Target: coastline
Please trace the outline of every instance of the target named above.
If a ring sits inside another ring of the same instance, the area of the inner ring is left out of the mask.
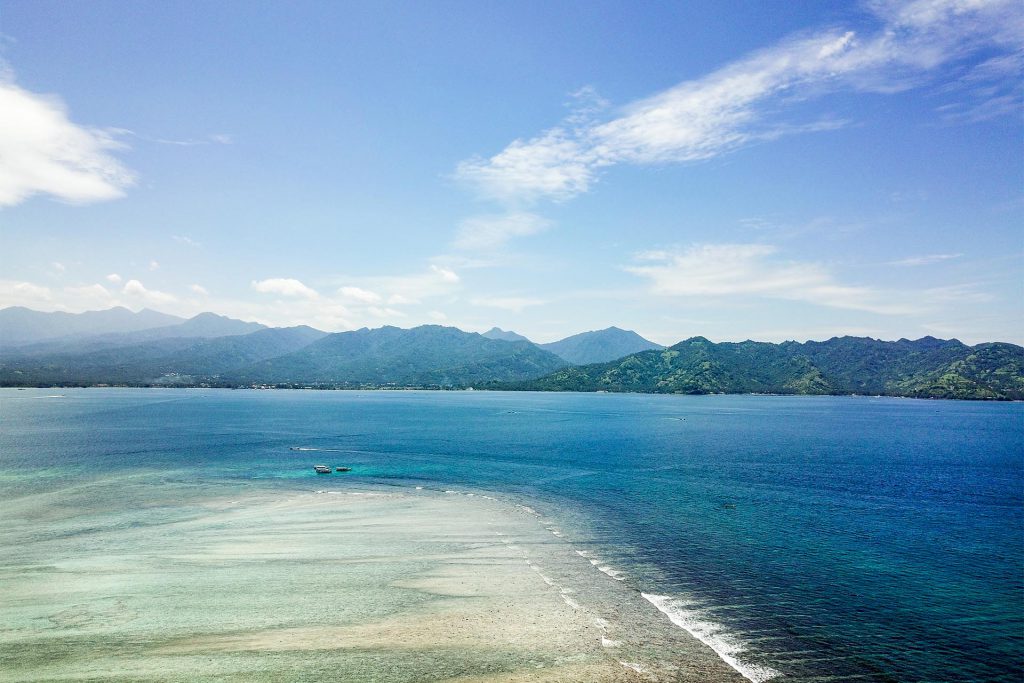
[[[478,387],[466,386],[452,387],[430,386],[245,386],[200,384],[78,384],[32,385],[0,384],[0,390],[14,391],[35,390],[137,389],[166,390],[259,391],[419,392],[444,393],[480,392],[497,393],[580,394],[591,395],[612,394],[650,396],[746,396],[800,398],[853,398],[992,403],[1024,403],[1024,399],[1003,397],[961,397],[894,394],[836,393],[784,393],[762,392],[651,392],[641,391],[554,389],[523,389],[511,387]]]
[[[429,681],[567,681],[616,683],[638,681],[744,681],[741,675],[658,606],[567,540],[532,508],[477,492],[399,487],[358,487],[332,480],[319,489],[258,489],[240,494],[214,489],[197,496],[171,486],[161,493],[135,476],[13,500],[8,507],[10,522],[0,535],[0,571],[9,588],[0,599],[2,680],[153,680],[317,678],[344,670],[350,680]],[[142,501],[155,492],[161,496],[139,512],[102,509],[106,500]]]

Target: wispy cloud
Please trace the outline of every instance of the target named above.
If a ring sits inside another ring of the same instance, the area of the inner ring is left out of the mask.
[[[228,145],[233,143],[232,136],[225,134],[213,134],[200,138],[174,139],[148,136],[132,130],[124,128],[112,128],[108,130],[112,133],[121,136],[131,137],[144,142],[183,147],[189,147],[215,144],[224,145]]]
[[[195,248],[200,248],[202,245],[198,242],[185,235],[171,235],[172,239],[176,242],[183,245]]]
[[[309,299],[316,299],[320,296],[315,290],[309,287],[297,279],[287,278],[271,278],[262,280],[255,280],[251,282],[251,288],[261,293],[276,294],[287,297],[295,297]]]
[[[664,296],[701,298],[756,297],[801,301],[824,306],[886,314],[908,314],[918,310],[909,304],[894,301],[876,288],[841,284],[828,270],[819,264],[778,259],[779,250],[774,246],[762,244],[703,244],[676,251],[656,251],[637,254],[638,265],[627,266],[624,270],[650,280],[651,293]]]
[[[106,130],[83,126],[72,122],[63,103],[56,96],[33,93],[16,85],[9,70],[0,61],[0,207],[17,205],[34,195],[42,194],[73,203],[85,203],[122,197],[125,188],[134,182],[133,174],[111,153],[124,147]]]
[[[204,287],[198,284],[193,284],[189,286],[189,290],[194,294],[204,297],[208,296],[209,294],[208,290]]]
[[[910,2],[875,1],[869,4],[880,25],[874,33],[862,35],[853,30],[830,29],[790,38],[697,79],[690,80],[622,108],[617,117],[601,122],[578,114],[531,138],[516,140],[492,157],[466,159],[456,168],[456,175],[485,196],[513,204],[543,198],[561,200],[588,191],[602,169],[618,164],[655,164],[692,162],[712,158],[751,143],[795,133],[836,128],[845,122],[831,118],[801,122],[781,121],[776,114],[791,104],[838,91],[853,90],[887,93],[901,91],[925,83],[941,65],[958,65],[981,52],[1014,55],[1024,49],[1024,16],[1018,0],[918,0]],[[1013,78],[1001,61],[984,71],[987,77]]]
[[[536,234],[550,227],[551,221],[532,213],[520,212],[506,214],[477,216],[464,219],[460,225],[454,244],[457,249],[486,251],[500,248],[512,238]]]
[[[961,253],[953,253],[951,254],[933,254],[911,257],[889,262],[888,265],[906,267],[914,267],[932,264],[959,258],[964,255]]]

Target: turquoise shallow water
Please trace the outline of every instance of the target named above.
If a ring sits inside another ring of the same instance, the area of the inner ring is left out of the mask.
[[[353,467],[353,484],[480,488],[529,499],[562,523],[559,531],[625,578],[624,584],[655,596],[666,612],[725,652],[742,652],[744,660],[782,673],[786,680],[947,681],[1019,681],[1024,665],[1024,405],[828,397],[678,396],[397,392],[289,392],[91,389],[0,391],[0,501],[86,483],[92,478],[135,471],[148,477],[153,486],[196,482],[229,490],[323,483],[310,469],[314,461]],[[132,524],[131,504],[125,501],[124,524]]]

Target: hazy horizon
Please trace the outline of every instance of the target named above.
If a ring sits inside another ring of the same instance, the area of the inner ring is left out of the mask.
[[[407,330],[422,325],[437,325],[472,333],[483,334],[494,329],[506,333],[510,332],[526,337],[527,341],[542,345],[564,340],[569,337],[612,329],[617,329],[627,332],[640,333],[612,322],[599,327],[571,332],[563,336],[547,339],[540,339],[521,334],[518,330],[502,328],[497,325],[492,325],[471,329],[444,322],[432,322],[404,325],[384,322],[379,324],[370,324],[357,328],[334,331],[339,332],[355,331],[366,329],[374,330],[389,326]],[[718,339],[696,331],[691,334],[665,341],[649,338],[642,334],[640,336],[663,346],[668,347],[695,337],[703,337],[714,343],[737,343],[747,341],[778,343],[789,341],[801,342],[824,341],[832,337],[806,338],[755,339],[751,338]],[[147,307],[135,309],[123,306],[116,306],[108,309],[94,309],[75,313],[99,313],[119,308],[136,314],[147,310],[154,313],[166,314],[156,309]],[[203,315],[214,315],[231,318],[224,314],[213,311],[202,311],[192,316],[179,316],[182,322]],[[990,339],[977,342],[971,342],[955,337],[947,337],[946,340],[956,340],[969,345],[988,342],[1015,343],[997,339]],[[935,335],[922,335],[922,337],[913,337],[890,338],[874,337],[879,341],[898,341],[902,339],[918,340],[924,337],[935,337]],[[257,322],[269,328],[294,327],[306,324],[279,326],[254,320],[238,319],[244,322]],[[306,325],[322,332],[332,332]],[[856,335],[833,335],[839,337]],[[36,312],[47,312],[29,308]],[[68,312],[66,311],[48,311],[52,312]]]

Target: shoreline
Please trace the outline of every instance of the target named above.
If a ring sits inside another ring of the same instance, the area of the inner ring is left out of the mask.
[[[4,680],[77,680],[93,678],[184,680],[205,677],[245,680],[343,670],[400,680],[633,682],[638,681],[744,681],[726,661],[587,553],[577,549],[528,505],[482,492],[333,484],[317,490],[286,488],[245,492],[234,498],[221,490],[190,498],[170,489],[166,499],[143,512],[139,526],[124,526],[124,509],[102,524],[104,494],[128,490],[130,499],[154,493],[144,482],[119,479],[11,501],[11,523],[0,537],[9,551],[0,571],[11,589],[0,600],[6,631],[0,633]],[[37,533],[29,523],[67,507],[96,511]],[[180,508],[169,511],[164,504],[177,496]]]

